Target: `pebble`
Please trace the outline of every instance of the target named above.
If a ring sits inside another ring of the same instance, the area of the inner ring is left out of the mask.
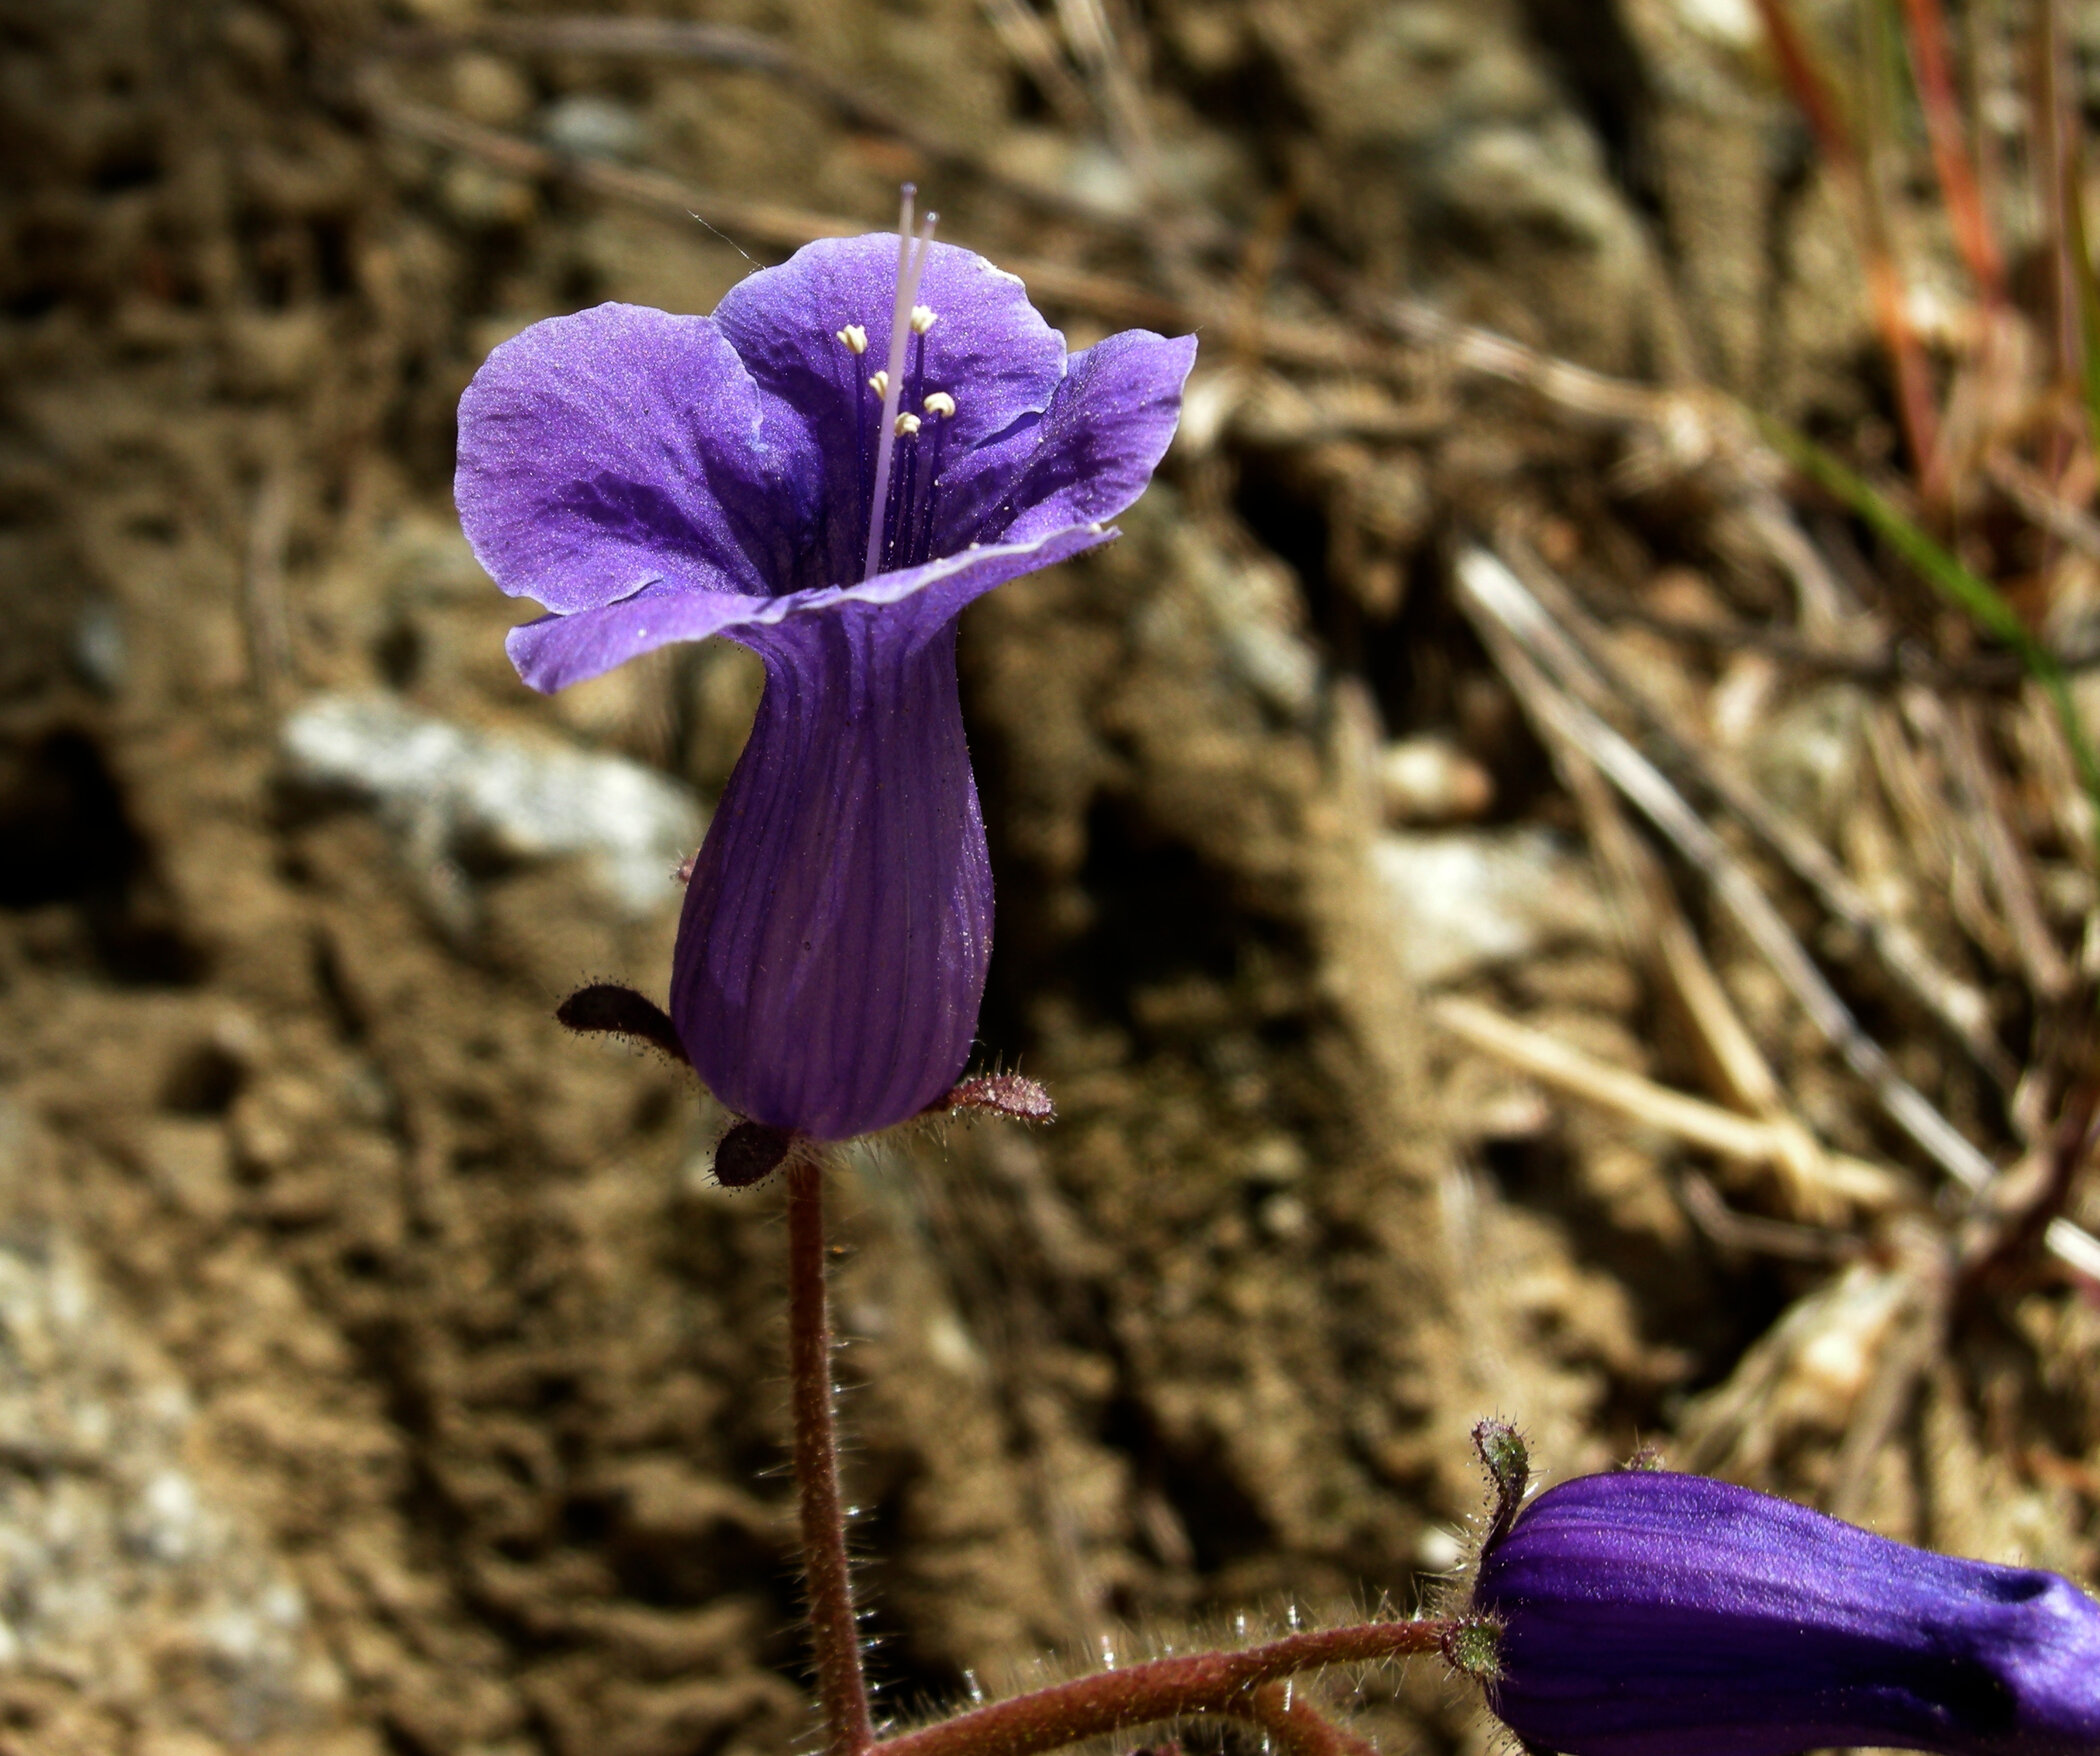
[[[1386,821],[1391,825],[1441,824],[1478,818],[1494,803],[1493,781],[1485,769],[1448,739],[1432,735],[1402,740],[1385,746],[1378,758],[1376,774],[1381,806]]]
[[[1423,987],[1443,986],[1486,968],[1524,958],[1556,942],[1602,940],[1609,925],[1585,861],[1547,830],[1525,826],[1482,830],[1381,834],[1373,843],[1371,859],[1375,877],[1383,889],[1398,951],[1409,977]]]
[[[692,794],[669,778],[628,759],[484,732],[420,713],[384,695],[336,694],[314,698],[287,718],[282,747],[294,776],[306,785],[349,793],[370,802],[401,838],[411,858],[428,865],[453,861],[461,850],[477,846],[521,862],[582,854],[607,898],[637,919],[677,901],[671,875],[704,833],[704,815]]]

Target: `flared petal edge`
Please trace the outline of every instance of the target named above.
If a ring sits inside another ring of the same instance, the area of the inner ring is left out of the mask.
[[[610,303],[535,324],[492,351],[461,398],[455,500],[469,545],[501,589],[567,614],[615,603],[653,580],[684,588],[765,595],[769,570],[798,542],[804,500],[764,419],[757,387],[715,320]]]
[[[943,483],[949,502],[942,541],[956,545],[982,536],[1013,543],[1076,524],[1105,522],[1126,510],[1141,495],[1172,441],[1179,420],[1183,390],[1196,353],[1196,338],[1132,330],[1113,335],[1072,357],[1065,377],[1041,420],[956,461]]]
[[[1089,522],[1052,530],[1024,542],[988,544],[852,585],[799,592],[771,598],[682,588],[668,581],[654,581],[618,601],[570,614],[549,615],[511,629],[505,646],[522,679],[536,690],[551,692],[592,677],[664,644],[723,635],[764,652],[769,644],[768,630],[807,618],[833,614],[846,605],[891,607],[920,640],[931,640],[974,599],[1012,579],[1071,558],[1116,536],[1115,530]]]

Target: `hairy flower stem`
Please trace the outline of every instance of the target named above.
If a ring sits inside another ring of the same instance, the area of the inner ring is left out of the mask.
[[[794,1462],[815,1662],[828,1756],[864,1756],[874,1742],[852,1599],[844,1515],[839,1485],[831,1368],[832,1340],[827,1306],[821,1163],[797,1158],[787,1175],[791,1400],[794,1431]]]
[[[1332,1724],[1281,1686],[1286,1678],[1328,1665],[1370,1663],[1439,1650],[1455,1625],[1437,1620],[1371,1623],[1303,1633],[1251,1649],[1168,1658],[1059,1684],[885,1740],[876,1747],[877,1756],[1035,1756],[1076,1742],[1156,1722],[1204,1714],[1225,1715],[1258,1725],[1293,1756],[1366,1756],[1370,1746]]]

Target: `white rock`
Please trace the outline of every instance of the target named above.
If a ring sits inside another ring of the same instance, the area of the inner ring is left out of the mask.
[[[630,107],[599,95],[581,93],[561,98],[548,106],[541,119],[541,133],[554,150],[580,158],[624,158],[634,153],[643,142],[642,121]]]
[[[1602,939],[1609,925],[1585,863],[1552,834],[1537,827],[1378,836],[1370,854],[1376,881],[1383,887],[1399,952],[1409,976],[1423,987],[1447,984],[1479,969],[1521,958],[1558,941]]]
[[[330,695],[307,702],[286,720],[282,744],[295,776],[309,785],[338,789],[371,801],[407,840],[412,854],[436,860],[477,842],[518,861],[586,854],[609,898],[631,915],[643,916],[677,899],[670,876],[704,833],[705,817],[691,793],[666,777],[630,760],[480,732],[419,713],[384,695]]]
[[[1479,817],[1493,802],[1493,781],[1484,768],[1445,737],[1425,736],[1398,741],[1385,746],[1378,757],[1377,776],[1382,810],[1387,821],[1396,825],[1442,823]]]

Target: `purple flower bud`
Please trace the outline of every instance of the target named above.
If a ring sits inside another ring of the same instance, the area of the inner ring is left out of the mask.
[[[551,691],[669,642],[725,634],[759,653],[768,677],[755,725],[697,858],[675,951],[669,1010],[688,1060],[728,1106],[756,1122],[820,1139],[844,1139],[909,1118],[946,1094],[968,1059],[989,960],[993,904],[984,836],[960,715],[954,641],[960,609],[1000,583],[1108,540],[1104,522],[1134,502],[1171,439],[1195,341],[1126,331],[1071,357],[1013,278],[969,251],[926,243],[913,298],[899,301],[900,239],[884,235],[820,242],[738,284],[707,319],[614,304],[537,324],[493,352],[462,399],[456,497],[467,538],[499,586],[552,612],[511,632],[509,652],[527,683]],[[881,340],[893,334],[901,382],[891,383]]]
[[[1634,1471],[1575,1479],[1543,1493],[1483,1554],[1471,1611],[1501,1623],[1498,1679],[1489,1685],[1490,1705],[1528,1746],[1586,1756],[1786,1756],[1825,1745],[1894,1746],[1965,1756],[2091,1756],[2100,1751],[2100,1606],[2059,1575],[1940,1556],[1891,1541],[1792,1503],[1700,1476]]]

